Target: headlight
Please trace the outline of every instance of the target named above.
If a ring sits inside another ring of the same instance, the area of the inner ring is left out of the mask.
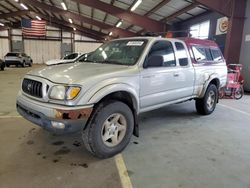
[[[51,89],[49,96],[51,99],[62,100],[71,100],[75,98],[79,93],[81,89],[82,88],[74,86],[70,86],[56,85],[58,86],[53,86]]]

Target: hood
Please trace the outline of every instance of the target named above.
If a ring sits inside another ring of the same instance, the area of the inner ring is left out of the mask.
[[[50,60],[45,63],[47,65],[55,65],[61,63],[67,63],[75,61],[73,60],[75,59],[71,60],[55,59],[52,59],[54,60]]]
[[[105,75],[109,78],[115,75],[116,75],[116,77],[118,72],[120,77],[121,75],[122,77],[121,72],[128,69],[128,66],[122,65],[107,64],[91,63],[76,63],[72,64],[68,64],[55,66],[49,66],[44,68],[36,69],[33,70],[28,73],[28,75],[37,76],[45,78],[55,83],[59,83],[72,84],[72,83],[77,84],[81,83],[90,78],[96,77],[100,77],[100,79],[105,79]]]

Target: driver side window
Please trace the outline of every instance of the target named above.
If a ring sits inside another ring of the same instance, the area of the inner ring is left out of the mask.
[[[148,67],[175,67],[176,65],[176,60],[173,47],[171,42],[167,41],[158,41],[154,43],[150,50],[147,58],[145,63],[146,67],[148,63]]]

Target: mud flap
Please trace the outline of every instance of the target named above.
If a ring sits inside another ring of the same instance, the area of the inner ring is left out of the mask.
[[[133,135],[137,137],[139,137],[139,123],[138,116],[134,110],[134,126]]]

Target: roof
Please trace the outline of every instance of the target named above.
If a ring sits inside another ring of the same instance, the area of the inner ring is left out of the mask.
[[[36,15],[47,21],[48,24],[66,29],[70,30],[72,32],[81,32],[87,36],[94,38],[106,38],[112,32],[110,38],[134,36],[138,35],[145,31],[160,32],[164,31],[164,25],[177,23],[191,18],[207,11],[209,9],[191,0],[143,0],[141,4],[133,11],[130,10],[137,1],[138,0],[55,0],[22,0],[22,3],[26,6],[28,10],[25,10],[19,3],[12,0],[7,0],[3,1],[0,1],[0,22],[10,26],[24,18],[36,19]],[[64,2],[67,10],[64,10],[62,6],[61,2]],[[73,23],[69,23],[69,18],[73,19]],[[122,22],[120,26],[116,27],[119,22]],[[77,31],[73,31],[74,27]]]
[[[218,46],[215,41],[210,40],[200,39],[188,37],[183,37],[185,38],[179,38],[179,39],[184,41],[186,44],[193,45],[201,45],[213,47],[218,47]]]

